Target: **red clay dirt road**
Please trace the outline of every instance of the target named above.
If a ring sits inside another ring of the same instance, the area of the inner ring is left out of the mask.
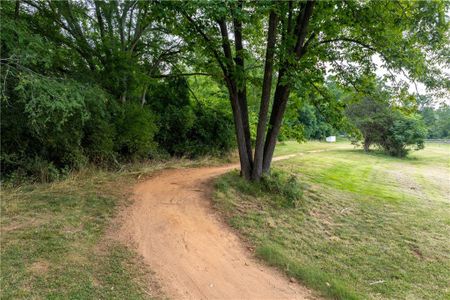
[[[199,168],[163,170],[148,180],[138,184],[134,189],[134,203],[126,209],[120,233],[121,239],[134,246],[156,276],[167,296],[173,299],[316,299],[308,289],[293,282],[279,272],[258,262],[241,242],[236,234],[222,222],[211,206],[212,182],[213,178],[237,167],[235,164],[230,166]]]

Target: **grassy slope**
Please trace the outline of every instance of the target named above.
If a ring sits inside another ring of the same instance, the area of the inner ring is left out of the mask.
[[[252,187],[238,178],[235,174],[228,174],[217,181],[216,203],[234,227],[256,245],[256,254],[332,298],[349,299],[353,298],[436,299],[450,297],[449,281],[450,277],[450,255],[447,248],[450,243],[450,145],[428,144],[425,150],[413,153],[409,159],[399,159],[387,157],[381,154],[366,154],[343,143],[332,144],[314,143],[303,144],[287,143],[279,148],[278,155],[296,152],[304,153],[293,158],[275,163],[276,168],[298,175],[305,186],[302,203],[296,208],[281,208],[273,205],[273,196],[250,192]]]
[[[174,161],[135,166],[118,173],[95,170],[86,170],[77,174],[73,174],[66,180],[50,184],[31,184],[13,188],[3,187],[1,193],[1,299],[28,299],[32,298],[61,299],[139,299],[163,297],[157,285],[149,280],[150,276],[139,257],[112,238],[116,222],[111,222],[121,205],[126,205],[128,193],[138,177],[142,177],[157,169],[209,164],[215,163],[207,159],[203,161]]]

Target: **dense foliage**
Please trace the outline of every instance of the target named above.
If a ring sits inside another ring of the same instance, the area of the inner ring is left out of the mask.
[[[121,38],[115,21],[111,21],[112,31],[102,39],[95,32],[100,24],[92,24],[78,32],[76,20],[91,21],[85,14],[87,8],[80,3],[52,2],[28,2],[22,3],[2,2],[1,7],[1,114],[1,161],[3,178],[21,179],[29,176],[42,181],[54,180],[74,169],[78,169],[89,163],[106,166],[114,166],[121,162],[152,158],[163,153],[180,156],[195,156],[207,154],[221,155],[233,148],[234,140],[231,117],[227,110],[204,101],[200,104],[192,103],[187,81],[183,78],[151,76],[150,72],[159,74],[164,67],[160,65],[142,66],[141,62],[150,63],[125,51],[121,46]],[[107,9],[120,9],[120,4],[95,3],[99,6],[100,18],[116,18],[107,14]],[[151,51],[164,51],[158,47],[136,43],[137,51],[147,46]],[[61,24],[74,27],[64,29],[69,35],[61,33]],[[165,64],[172,59],[168,52],[164,52]],[[134,8],[144,14],[147,8],[143,6]],[[86,45],[80,38],[88,39]],[[75,9],[69,13],[68,8]]]
[[[450,108],[448,105],[444,105],[436,109],[432,107],[425,107],[421,109],[420,113],[428,129],[427,138],[432,139],[450,139]]]
[[[441,69],[448,65],[448,1],[413,2],[393,1],[267,1],[263,2],[239,1],[208,2],[198,1],[48,1],[22,0],[1,2],[1,102],[2,116],[1,163],[4,176],[36,176],[48,181],[88,163],[113,166],[125,161],[153,158],[157,155],[190,156],[225,153],[238,144],[242,173],[248,179],[258,180],[269,170],[277,140],[282,138],[317,139],[343,128],[343,111],[345,104],[338,91],[359,89],[358,79],[373,73],[380,67],[390,70],[397,95],[406,94],[407,83],[395,80],[395,72],[404,74],[412,80],[419,81],[435,92],[448,91],[449,81]],[[400,128],[415,122],[403,120],[395,126]],[[445,118],[435,117],[442,128]],[[330,85],[325,78],[333,78]]]
[[[445,92],[450,82],[441,67],[448,65],[448,23],[445,15],[449,4],[444,1],[413,2],[395,1],[311,1],[274,1],[260,2],[240,1],[206,2],[184,1],[169,5],[172,18],[178,22],[175,33],[191,47],[198,51],[192,54],[191,62],[195,62],[195,69],[207,72],[214,76],[220,74],[227,89],[235,125],[242,174],[246,179],[259,180],[263,173],[269,173],[276,142],[279,136],[292,91],[296,90],[303,94],[313,90],[325,95],[324,84],[327,75],[333,74],[339,84],[358,88],[355,83],[356,79],[374,73],[380,66],[390,71],[388,77],[395,82],[397,93],[401,94],[407,91],[407,82],[398,80],[394,74],[404,73],[409,79],[422,82],[429,88]],[[249,87],[258,88],[260,96],[257,121],[253,120],[252,112],[249,108]],[[250,128],[256,124],[255,134]],[[323,103],[330,97],[322,97]]]

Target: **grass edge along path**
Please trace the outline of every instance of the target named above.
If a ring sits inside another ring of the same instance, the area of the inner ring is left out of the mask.
[[[376,152],[367,155],[342,143],[327,146],[323,143],[309,144],[305,152],[302,145],[287,143],[288,149],[281,149],[283,154],[298,152],[305,153],[288,160],[277,162],[274,170],[297,177],[303,187],[303,194],[295,208],[285,206],[287,196],[280,197],[281,192],[245,182],[234,173],[229,173],[216,180],[215,205],[226,221],[240,233],[255,249],[256,255],[330,298],[341,299],[393,298],[398,299],[449,299],[450,289],[445,283],[450,277],[450,257],[445,249],[450,241],[446,233],[450,232],[450,222],[449,187],[444,178],[450,178],[450,146],[430,145],[424,151],[413,152],[408,160],[388,157]],[[339,170],[339,176],[328,174],[330,170],[337,170],[337,164],[348,173],[347,177]],[[311,152],[311,147],[326,147],[326,151]]]
[[[165,298],[156,282],[152,278],[151,271],[146,268],[141,258],[133,251],[114,238],[114,231],[119,222],[118,215],[124,205],[130,205],[129,193],[136,182],[152,175],[156,171],[169,168],[178,168],[224,164],[224,159],[202,158],[197,160],[175,159],[128,165],[118,172],[101,170],[96,168],[88,168],[70,174],[66,179],[51,183],[37,184],[27,183],[14,186],[2,185],[1,196],[1,247],[0,258],[2,299],[56,298],[141,299]]]

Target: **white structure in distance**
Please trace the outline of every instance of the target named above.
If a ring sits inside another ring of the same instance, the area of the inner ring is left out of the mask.
[[[336,136],[329,136],[327,137],[326,138],[326,142],[333,143],[331,142],[336,142]]]

